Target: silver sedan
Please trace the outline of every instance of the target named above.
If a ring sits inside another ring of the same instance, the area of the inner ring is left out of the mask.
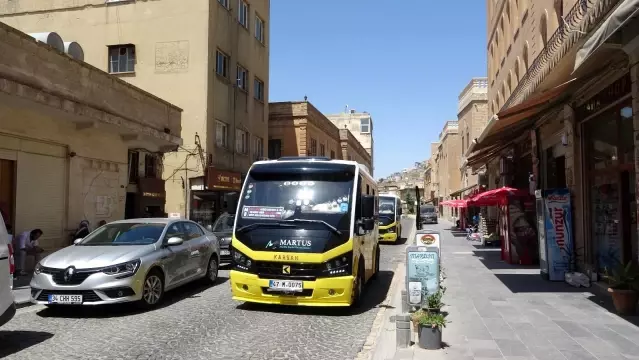
[[[30,285],[32,302],[47,305],[97,305],[138,301],[144,306],[151,307],[159,304],[165,292],[197,279],[203,279],[212,284],[216,282],[220,260],[220,246],[216,237],[196,223],[188,220],[160,218],[156,219],[145,218],[112,222],[95,230],[83,239],[77,239],[74,244],[49,255],[37,264]]]

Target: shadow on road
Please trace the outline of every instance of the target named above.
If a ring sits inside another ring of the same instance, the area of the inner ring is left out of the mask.
[[[0,331],[0,359],[16,353],[43,342],[53,337],[53,334],[46,332],[24,331]]]
[[[501,248],[487,247],[482,247],[478,245],[474,251],[473,249],[473,255],[478,258],[485,267],[490,270],[503,270],[507,269],[516,270],[539,270],[539,265],[528,266],[524,265],[513,264],[509,264],[502,260],[501,259]]]
[[[239,309],[249,311],[254,311],[292,314],[308,316],[350,316],[364,313],[381,306],[382,302],[385,300],[391,284],[394,275],[394,271],[387,271],[379,270],[378,278],[368,284],[363,295],[363,302],[358,308],[332,307],[326,307],[322,308],[318,307],[294,306],[282,305],[271,305],[251,303],[244,303],[236,307]]]
[[[613,304],[611,296],[602,296],[602,294],[592,294],[587,298],[592,302],[605,309],[609,312],[618,316],[636,327],[639,327],[639,315],[629,316],[622,316],[617,314]]]
[[[587,292],[590,290],[583,288],[576,288],[571,286],[564,282],[558,282],[548,281],[542,278],[539,273],[528,273],[526,274],[494,274],[498,279],[514,293],[580,293]]]
[[[131,303],[113,304],[98,306],[71,306],[63,305],[47,308],[38,312],[37,315],[43,317],[80,318],[106,318],[128,316],[161,309],[170,306],[188,298],[195,298],[200,297],[200,294],[213,286],[196,281],[165,293],[164,298],[158,307],[151,309],[144,309],[137,304]],[[221,286],[229,280],[228,277],[218,277],[218,281],[214,286]]]

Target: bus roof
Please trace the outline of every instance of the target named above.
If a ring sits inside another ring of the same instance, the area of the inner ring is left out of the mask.
[[[377,183],[377,181],[370,176],[370,171],[366,165],[356,162],[357,161],[345,160],[332,159],[325,157],[307,157],[301,156],[299,157],[283,157],[279,159],[272,160],[268,160],[256,161],[252,165],[274,164],[284,162],[329,162],[339,164],[355,165],[360,169],[360,173],[364,174],[370,179]]]

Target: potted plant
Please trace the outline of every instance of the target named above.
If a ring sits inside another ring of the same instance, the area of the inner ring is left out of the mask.
[[[441,348],[442,338],[442,330],[446,325],[447,322],[445,318],[445,314],[441,313],[435,313],[423,311],[417,319],[418,325],[418,344],[421,348],[433,350]]]
[[[637,305],[639,298],[639,272],[636,266],[632,262],[628,262],[625,266],[620,262],[616,269],[609,272],[606,267],[604,278],[609,281],[609,286],[608,290],[612,295],[613,302],[616,310],[619,315],[633,315],[636,313]]]
[[[439,313],[444,304],[443,304],[441,300],[444,293],[444,290],[440,289],[440,290],[434,293],[427,296],[426,303],[426,310],[429,312],[435,313]]]

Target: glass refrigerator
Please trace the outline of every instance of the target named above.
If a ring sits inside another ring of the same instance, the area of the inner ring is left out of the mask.
[[[542,277],[551,281],[565,281],[565,273],[570,271],[573,255],[573,247],[574,249],[571,200],[570,191],[566,188],[558,188],[560,189],[535,190],[537,221],[537,229],[539,248],[540,268]]]

